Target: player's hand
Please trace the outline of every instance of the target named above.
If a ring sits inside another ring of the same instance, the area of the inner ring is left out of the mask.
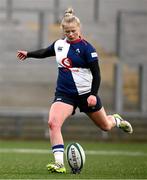
[[[23,51],[19,50],[17,53],[17,58],[20,60],[24,61],[27,57],[27,51]]]
[[[96,96],[92,95],[91,95],[87,98],[88,106],[95,106],[97,102],[97,100]]]

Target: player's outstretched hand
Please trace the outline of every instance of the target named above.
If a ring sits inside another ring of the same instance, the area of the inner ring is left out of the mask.
[[[17,53],[17,57],[18,59],[23,61],[24,60],[27,58],[27,51],[18,50]]]

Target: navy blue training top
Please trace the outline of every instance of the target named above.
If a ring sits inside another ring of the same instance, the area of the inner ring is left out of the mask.
[[[58,68],[58,77],[57,81],[56,92],[67,93],[65,94],[76,95],[82,95],[88,93],[95,95],[97,94],[100,83],[100,72],[98,62],[98,57],[97,53],[95,49],[91,44],[86,41],[82,39],[78,39],[75,41],[69,42],[66,38],[64,39],[60,39],[51,44],[50,46],[44,49],[41,49],[36,51],[28,52],[27,57],[39,58],[43,58],[52,56],[56,56],[56,60]]]

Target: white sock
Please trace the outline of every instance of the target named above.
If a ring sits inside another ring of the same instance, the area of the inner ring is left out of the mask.
[[[64,145],[63,144],[59,144],[52,147],[52,148],[55,160],[55,163],[64,164]]]
[[[54,153],[55,163],[64,164],[63,157],[63,152],[56,152]]]
[[[115,117],[114,118],[116,123],[116,127],[119,127],[120,123],[121,120],[119,118]]]

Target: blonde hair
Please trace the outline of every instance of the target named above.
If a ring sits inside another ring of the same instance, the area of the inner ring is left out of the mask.
[[[73,8],[67,8],[64,13],[63,20],[62,18],[61,25],[62,29],[63,28],[70,23],[76,23],[78,27],[79,26],[80,28],[80,23],[81,25],[79,18],[78,17],[74,15],[74,11]]]

